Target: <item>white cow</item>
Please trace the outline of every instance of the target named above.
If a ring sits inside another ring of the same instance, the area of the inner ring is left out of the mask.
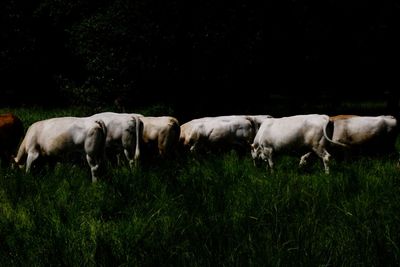
[[[250,145],[253,141],[259,126],[264,119],[271,116],[265,115],[259,115],[253,116],[249,115],[233,115],[229,116],[207,117],[192,120],[181,125],[180,143],[186,148],[193,152],[197,151],[212,150],[218,150],[237,149],[241,151],[250,150]]]
[[[140,155],[140,141],[143,131],[143,123],[139,118],[143,115],[137,114],[122,113],[106,112],[95,114],[90,117],[93,120],[97,120],[101,119],[105,124],[107,128],[106,151],[118,157],[119,154],[123,152],[128,161],[130,166],[132,169],[138,166]]]
[[[397,121],[393,116],[349,116],[342,119],[337,119],[333,120],[334,123],[332,140],[346,145],[348,149],[347,151],[366,153],[387,153],[395,151],[395,144],[398,132],[397,133],[398,128]],[[344,116],[342,115],[330,118],[342,117]]]
[[[152,117],[148,116],[141,116],[140,119],[143,123],[143,132],[142,139],[144,144],[148,147],[157,146],[158,154],[163,157],[171,155],[174,149],[177,149],[179,141],[180,131],[180,125],[177,119],[173,117],[169,116]]]
[[[267,162],[272,173],[274,167],[273,156],[276,153],[295,151],[301,152],[301,150],[309,151],[301,158],[300,165],[305,164],[305,160],[312,152],[322,159],[325,169],[325,173],[329,174],[329,163],[330,155],[326,149],[327,139],[326,129],[329,123],[329,119],[328,115],[310,114],[278,118],[268,118],[262,123],[251,147],[251,152],[255,165],[260,159]]]
[[[86,159],[91,169],[92,182],[96,182],[98,178],[98,173],[103,162],[104,152],[104,148],[107,131],[103,121],[99,120],[92,120],[87,118],[67,117],[60,117],[39,121],[34,123],[29,127],[23,140],[19,148],[17,155],[14,159],[15,163],[21,166],[26,160],[26,172],[29,172],[35,161],[42,157],[54,159],[76,151],[81,152],[83,151],[86,155]]]

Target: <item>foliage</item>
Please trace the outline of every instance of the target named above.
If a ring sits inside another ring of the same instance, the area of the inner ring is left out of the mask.
[[[277,2],[270,7],[261,2],[233,1],[205,1],[107,0],[3,0],[0,5],[0,73],[3,84],[0,105],[10,105],[31,104],[57,107],[62,104],[81,105],[102,108],[122,99],[125,107],[136,106],[145,107],[149,104],[165,104],[173,106],[183,116],[191,117],[221,113],[258,113],[273,103],[271,94],[280,93],[292,102],[289,109],[298,111],[298,105],[321,100],[326,93],[332,95],[327,100],[333,108],[353,95],[364,100],[384,100],[388,104],[383,112],[393,114],[399,111],[399,94],[394,86],[398,81],[395,66],[400,56],[396,34],[399,29],[399,8],[391,8],[383,1],[376,3],[371,2],[342,4],[332,1],[314,3],[301,1]]]

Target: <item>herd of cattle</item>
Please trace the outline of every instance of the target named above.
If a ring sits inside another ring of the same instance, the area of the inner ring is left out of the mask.
[[[135,168],[139,163],[142,152],[155,153],[162,157],[172,156],[178,151],[197,153],[209,152],[218,153],[232,149],[251,154],[254,164],[264,161],[272,172],[274,165],[273,156],[278,153],[295,151],[301,154],[299,166],[305,165],[312,153],[322,159],[325,172],[329,174],[329,162],[332,151],[347,150],[356,150],[364,152],[396,153],[395,144],[398,134],[397,120],[392,116],[364,116],[346,115],[332,116],[316,114],[299,115],[277,118],[267,115],[238,115],[198,118],[182,124],[175,118],[170,116],[150,117],[139,114],[105,112],[86,117],[58,117],[34,122],[25,132],[22,121],[11,113],[0,115],[0,153],[2,165],[25,167],[27,173],[41,159],[57,159],[72,152],[84,153],[91,170],[92,181],[95,182],[99,176],[106,157],[110,159],[123,155],[128,161],[131,168]]]

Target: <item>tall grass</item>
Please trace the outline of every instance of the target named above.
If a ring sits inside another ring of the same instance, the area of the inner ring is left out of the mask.
[[[297,168],[298,159],[286,155],[276,160],[276,173],[271,174],[263,167],[254,167],[249,155],[241,157],[232,152],[224,155],[208,155],[200,157],[186,156],[168,160],[156,160],[142,165],[138,171],[132,173],[127,166],[108,168],[107,178],[91,184],[89,171],[86,165],[78,166],[66,162],[36,174],[26,174],[20,169],[0,168],[0,264],[7,266],[158,266],[370,266],[399,266],[400,222],[400,176],[394,160],[383,158],[362,158],[344,162],[333,162],[330,175],[325,175],[320,161],[313,162],[305,169]]]
[[[126,167],[121,167],[110,172],[110,179],[91,184],[87,170],[64,163],[56,166],[55,170],[35,176],[16,170],[2,169],[0,175],[0,252],[1,262],[11,265],[187,265],[193,266],[216,265],[304,265],[308,266],[325,265],[397,265],[399,261],[399,175],[394,164],[383,159],[359,160],[334,166],[331,175],[324,175],[319,165],[313,166],[310,171],[298,170],[292,158],[284,158],[273,175],[254,167],[249,159],[230,154],[197,159],[184,159],[159,163],[153,167],[146,167],[134,174]]]

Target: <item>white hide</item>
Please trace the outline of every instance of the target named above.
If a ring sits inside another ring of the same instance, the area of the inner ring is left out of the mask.
[[[329,174],[329,163],[330,155],[326,149],[325,129],[330,121],[328,115],[310,114],[308,115],[300,115],[278,118],[267,118],[261,125],[252,145],[252,149],[251,151],[254,162],[260,159],[268,163],[268,165],[272,172],[274,166],[273,157],[274,154],[294,151],[305,152],[309,152],[301,158],[300,165],[304,164],[307,157],[312,153],[314,153],[323,160],[325,172]]]
[[[232,115],[230,116],[206,117],[192,120],[181,125],[181,130],[180,141],[184,147],[188,147],[192,151],[215,149],[233,149],[231,148],[249,149],[252,142],[256,134],[258,127],[264,119],[271,116],[265,115],[248,116],[246,115]]]
[[[90,117],[92,120],[96,120],[101,119],[105,124],[107,128],[106,150],[114,150],[118,154],[123,152],[128,161],[131,168],[137,167],[140,156],[140,140],[142,135],[143,127],[143,123],[140,119],[140,114],[119,113],[109,112],[105,112],[101,113],[95,114]]]
[[[29,127],[23,140],[19,148],[18,153],[14,160],[17,164],[21,166],[26,159],[26,172],[29,172],[35,161],[40,157],[45,157],[56,158],[64,156],[69,153],[76,151],[85,153],[87,161],[91,169],[92,181],[95,182],[98,178],[98,172],[103,162],[104,152],[104,147],[107,130],[102,120],[94,120],[86,118],[68,117],[60,117],[39,121],[34,123]]]

